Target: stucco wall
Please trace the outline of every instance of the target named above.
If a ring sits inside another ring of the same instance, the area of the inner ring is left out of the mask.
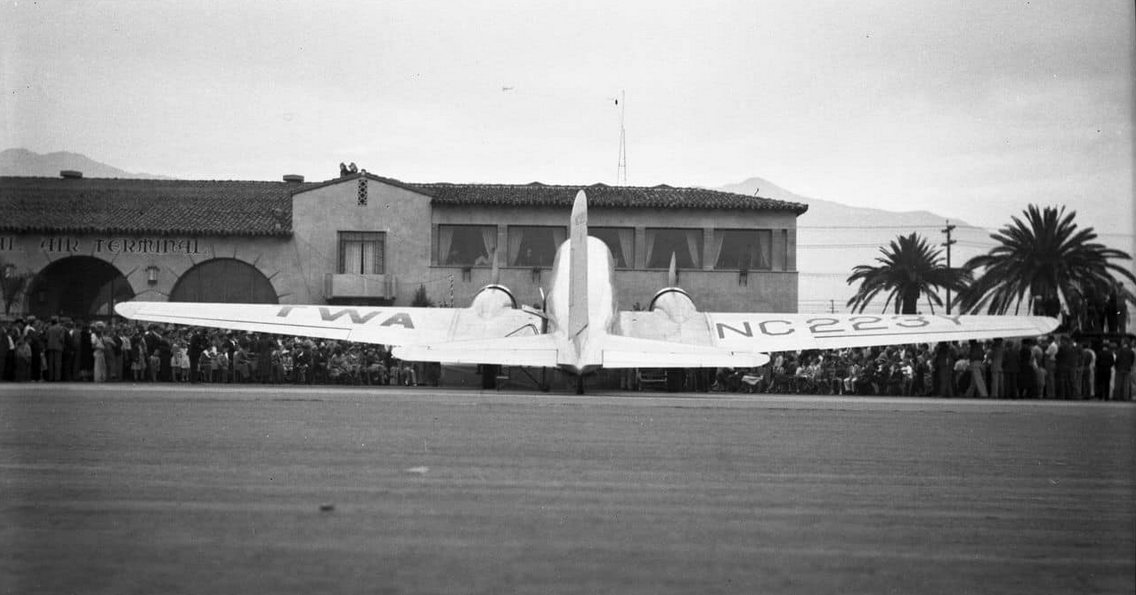
[[[498,246],[507,246],[508,225],[567,225],[569,208],[460,206],[432,205],[429,196],[367,177],[367,205],[358,204],[359,178],[351,178],[308,189],[293,196],[293,237],[211,237],[38,234],[7,234],[0,238],[0,256],[21,271],[39,272],[51,262],[70,256],[90,256],[110,263],[123,274],[139,299],[166,300],[180,277],[195,265],[213,258],[233,258],[253,266],[269,280],[280,303],[327,303],[325,276],[338,270],[338,231],[373,231],[385,233],[385,273],[397,279],[396,304],[409,305],[420,283],[434,303],[451,302],[456,306],[467,306],[475,293],[490,281],[490,267],[437,266],[435,256],[438,226],[450,224],[498,225]],[[774,271],[750,270],[747,284],[740,285],[738,271],[713,271],[713,263],[703,263],[700,270],[681,270],[679,282],[702,309],[716,311],[759,311],[792,312],[797,308],[796,216],[788,211],[712,211],[591,207],[588,220],[591,226],[631,227],[636,230],[635,267],[616,270],[617,299],[623,308],[648,304],[654,292],[668,283],[666,269],[645,269],[643,244],[646,228],[701,228],[708,246],[714,229],[773,229],[773,254],[780,254],[788,241],[786,263],[774,258]],[[551,270],[503,266],[500,279],[524,304],[539,303],[541,286],[547,291]],[[157,282],[148,283],[147,267],[158,266]]]
[[[109,263],[123,275],[139,300],[165,301],[181,276],[196,265],[218,258],[232,258],[250,265],[266,277],[281,302],[305,301],[310,297],[301,279],[288,273],[301,267],[288,238],[255,237],[174,236],[103,234],[11,234],[0,241],[0,258],[16,267],[16,272],[37,274],[53,263],[72,257],[88,257]],[[155,283],[149,283],[150,267],[157,267]],[[19,305],[25,310],[27,303]]]
[[[309,289],[311,303],[324,303],[328,296],[324,295],[324,275],[336,272],[338,263],[338,231],[385,232],[385,274],[397,278],[397,296],[394,303],[409,304],[419,283],[427,280],[423,276],[430,262],[431,235],[429,197],[369,178],[356,178],[333,183],[293,195],[293,247],[304,267],[298,274]],[[361,206],[358,200],[359,180],[365,180],[367,185],[367,204]]]
[[[796,216],[792,212],[769,211],[699,211],[684,209],[610,209],[590,207],[589,226],[631,227],[636,229],[635,267],[616,271],[617,298],[622,308],[629,309],[637,302],[646,308],[653,294],[668,283],[666,269],[645,269],[643,242],[646,228],[698,228],[704,231],[704,244],[709,244],[714,229],[773,229],[773,250],[776,255],[788,244],[786,264],[773,271],[749,271],[746,284],[740,284],[738,271],[713,271],[714,263],[704,262],[700,270],[681,270],[679,282],[691,295],[700,309],[711,311],[752,311],[793,312],[797,311],[796,232]],[[505,246],[508,225],[567,225],[570,209],[554,209],[530,207],[500,207],[436,205],[432,212],[432,241],[436,242],[438,224],[498,225],[498,246]],[[428,286],[428,294],[434,301],[449,301],[449,276],[454,278],[453,298],[456,305],[465,305],[480,288],[489,282],[490,267],[470,267],[468,280],[462,267],[433,265],[430,278],[447,280]],[[501,280],[523,303],[532,304],[540,301],[539,287],[548,288],[550,269],[544,269],[535,277],[532,267],[502,266]]]

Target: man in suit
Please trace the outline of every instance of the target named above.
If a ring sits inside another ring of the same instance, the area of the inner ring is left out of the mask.
[[[52,316],[50,320],[50,324],[46,331],[46,349],[48,368],[48,380],[52,382],[60,382],[63,378],[63,354],[67,337],[66,329],[61,325],[57,316]]]

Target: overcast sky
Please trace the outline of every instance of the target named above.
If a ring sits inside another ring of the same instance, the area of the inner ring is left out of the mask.
[[[3,99],[2,145],[42,152],[70,150],[127,170],[201,179],[277,179],[289,172],[318,181],[336,176],[339,161],[352,161],[374,173],[410,181],[585,184],[617,181],[620,112],[613,99],[625,92],[628,183],[718,187],[758,175],[801,195],[894,210],[924,209],[997,228],[1031,203],[1068,205],[1119,248],[1132,250],[1134,13],[1133,0],[909,1],[571,2],[236,2],[6,1],[0,12]]]

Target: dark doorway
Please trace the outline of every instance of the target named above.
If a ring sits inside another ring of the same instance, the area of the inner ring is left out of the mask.
[[[176,302],[262,303],[278,304],[278,297],[269,279],[255,267],[245,262],[230,258],[218,258],[199,263],[181,276],[170,294],[169,301]]]
[[[115,304],[132,299],[135,294],[130,284],[117,267],[103,260],[88,256],[72,256],[53,262],[40,271],[32,281],[27,296],[30,312],[42,319],[57,315],[80,319],[108,318],[112,315]]]

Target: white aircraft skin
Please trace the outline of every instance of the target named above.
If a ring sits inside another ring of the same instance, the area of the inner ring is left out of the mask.
[[[496,283],[497,268],[494,262],[494,282],[477,293],[469,308],[342,307],[319,305],[290,305],[136,302],[118,303],[115,311],[128,319],[383,344],[394,347],[394,356],[409,361],[558,368],[580,378],[601,368],[635,368],[752,367],[766,364],[769,352],[1044,335],[1058,327],[1055,318],[1026,316],[860,315],[808,315],[784,313],[700,313],[687,293],[675,285],[673,258],[669,286],[658,291],[646,311],[619,311],[614,288],[614,262],[605,243],[587,235],[587,204],[585,192],[579,191],[572,207],[569,238],[558,248],[551,273],[544,312],[518,306],[510,290]]]

